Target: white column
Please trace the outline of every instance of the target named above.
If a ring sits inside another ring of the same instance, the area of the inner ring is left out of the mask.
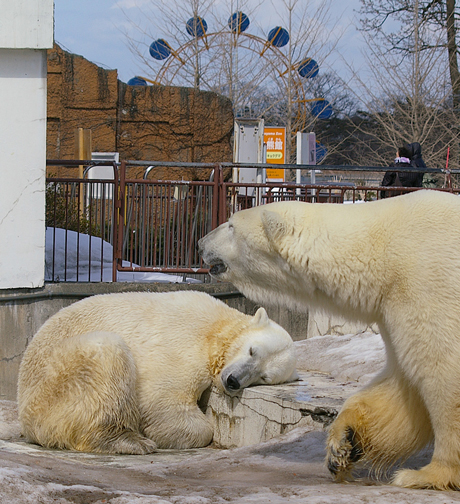
[[[44,284],[45,200],[46,127],[46,50],[36,50],[0,49],[0,171],[1,175],[0,194],[0,288],[38,287]]]
[[[47,49],[53,47],[53,0],[0,0],[0,211],[0,289],[41,287],[44,283],[45,211],[46,132],[47,64]]]

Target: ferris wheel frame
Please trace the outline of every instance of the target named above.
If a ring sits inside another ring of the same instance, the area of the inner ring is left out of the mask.
[[[179,74],[187,65],[191,65],[193,70],[189,72],[190,76],[196,72],[197,58],[200,54],[210,50],[219,38],[218,46],[223,47],[221,37],[228,37],[231,50],[238,48],[252,52],[265,60],[269,68],[277,73],[277,77],[284,83],[284,88],[289,94],[289,73],[291,78],[291,103],[297,105],[296,121],[298,130],[304,130],[308,113],[307,104],[313,101],[320,100],[322,98],[309,98],[303,82],[309,77],[302,77],[298,72],[294,72],[303,61],[292,64],[284,53],[270,42],[256,35],[244,32],[237,33],[225,30],[208,33],[200,37],[193,37],[177,48],[171,50],[169,57],[165,59],[152,82],[162,85],[173,85]],[[209,90],[215,90],[212,85],[207,85]],[[150,68],[155,71],[154,67],[149,64]]]

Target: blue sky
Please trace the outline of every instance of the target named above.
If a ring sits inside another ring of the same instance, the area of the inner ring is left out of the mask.
[[[147,4],[149,0],[55,0],[55,41],[65,49],[80,55],[104,68],[117,69],[119,78],[125,82],[135,75],[142,74],[142,68],[129,49],[125,33],[137,36],[138,32],[125,14],[130,18],[141,25],[145,21],[137,8],[131,8],[135,4]],[[339,44],[343,54],[353,55],[356,60],[360,59],[359,46],[359,36],[353,26],[349,25],[355,15],[352,8],[359,8],[359,0],[332,0],[332,16],[336,15],[342,28],[347,29]],[[263,8],[258,11],[258,21],[259,25],[267,24],[276,26],[276,9],[265,1]],[[216,0],[215,4],[229,4],[229,0],[220,2]],[[341,66],[337,59],[335,65]],[[275,6],[281,0],[275,0]],[[348,6],[343,12],[344,5]]]
[[[123,26],[125,19],[120,9],[115,7],[116,2],[112,0],[55,0],[55,41],[65,49],[83,56],[87,59],[105,68],[119,69],[119,79],[127,81],[135,70],[135,65],[132,60],[132,56],[126,44],[124,35],[120,30]]]

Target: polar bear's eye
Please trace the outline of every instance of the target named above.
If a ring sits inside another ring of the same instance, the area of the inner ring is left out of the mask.
[[[256,347],[251,346],[249,350],[249,354],[251,357],[255,357],[257,353],[257,351]]]

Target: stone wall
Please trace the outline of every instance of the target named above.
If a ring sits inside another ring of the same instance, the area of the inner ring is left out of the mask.
[[[77,128],[92,129],[92,151],[120,152],[120,159],[189,162],[220,162],[232,160],[231,136],[233,132],[233,119],[232,104],[229,99],[211,92],[198,91],[190,88],[159,86],[130,86],[118,80],[116,70],[105,70],[77,55],[69,53],[56,46],[48,52],[48,108],[47,159],[74,159],[75,149],[75,132]],[[156,170],[152,178],[182,178],[182,174]],[[200,173],[192,172],[190,178],[201,178]]]

